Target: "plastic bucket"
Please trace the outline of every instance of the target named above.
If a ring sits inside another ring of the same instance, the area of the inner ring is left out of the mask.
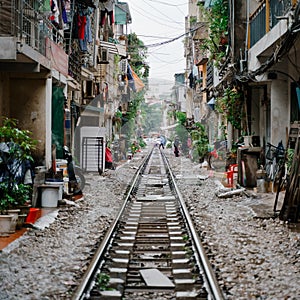
[[[42,192],[41,193],[41,206],[44,207],[57,207],[59,198],[60,196],[60,186],[56,185],[54,187],[54,185],[52,186],[46,186],[41,188]]]
[[[266,184],[267,184],[265,180],[263,179],[257,179],[257,192],[264,193],[268,192],[267,191],[267,188]]]
[[[60,200],[62,200],[63,193],[64,181],[45,181],[45,185],[56,187],[58,187],[59,188],[58,197],[57,199]]]

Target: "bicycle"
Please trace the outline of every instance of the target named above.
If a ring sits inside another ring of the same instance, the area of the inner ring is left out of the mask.
[[[208,154],[208,166],[210,170],[214,170],[217,168],[218,162],[222,164],[221,165],[225,164],[226,157],[226,153],[227,145],[225,141],[219,141],[214,143],[214,147]]]
[[[274,180],[274,186],[276,181],[276,193],[274,203],[273,211],[276,215],[277,209],[278,200],[279,196],[279,193],[285,189],[288,183],[289,178],[288,174],[288,170],[287,165],[284,160],[284,163],[281,164],[279,171],[276,176]]]
[[[273,184],[273,193],[275,189],[277,181],[278,181],[278,174],[282,167],[285,163],[285,151],[281,141],[278,145],[279,146],[275,146],[270,143],[267,143],[268,151],[267,149],[266,156],[265,156],[267,161],[264,168],[266,172],[267,176],[267,181],[272,182]]]

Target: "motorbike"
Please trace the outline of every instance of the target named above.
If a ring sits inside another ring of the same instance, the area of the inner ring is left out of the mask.
[[[83,188],[84,189],[86,182],[82,169],[78,166],[76,166],[73,160],[72,154],[67,146],[63,146],[63,152],[64,158],[67,162],[67,170],[69,181],[68,187],[68,191],[69,193],[78,194],[82,193]]]

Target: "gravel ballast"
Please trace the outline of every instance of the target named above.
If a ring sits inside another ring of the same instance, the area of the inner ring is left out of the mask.
[[[247,196],[243,194],[229,198],[217,198],[216,193],[221,187],[220,180],[210,172],[200,167],[184,157],[175,157],[166,149],[167,154],[179,187],[188,207],[197,229],[211,260],[226,299],[268,299],[277,300],[300,299],[300,234],[276,218],[260,218],[261,213],[273,210],[269,200],[264,201],[264,195],[256,196]],[[86,269],[96,247],[109,225],[117,214],[122,203],[123,195],[135,172],[144,153],[137,154],[133,159],[114,170],[109,170],[101,176],[97,174],[86,174],[87,185],[84,191],[84,198],[74,203],[60,206],[49,224],[28,230],[25,234],[0,252],[0,299],[70,299],[78,281]],[[204,180],[191,180],[191,176],[203,175]]]

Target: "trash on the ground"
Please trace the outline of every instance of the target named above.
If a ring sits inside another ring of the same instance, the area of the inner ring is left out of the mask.
[[[170,279],[160,271],[157,269],[144,269],[139,271],[145,281],[147,286],[150,286],[155,287],[153,286],[160,287],[174,287],[174,285]]]
[[[79,204],[75,202],[64,198],[65,199],[59,200],[59,204],[62,205],[67,205],[79,207],[81,206]]]
[[[236,195],[238,195],[242,194],[245,190],[245,188],[240,188],[238,189],[232,190],[224,192],[217,192],[216,195],[218,198],[230,198]]]

